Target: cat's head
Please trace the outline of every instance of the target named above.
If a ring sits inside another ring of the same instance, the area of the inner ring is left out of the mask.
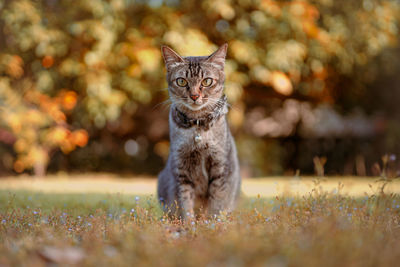
[[[223,94],[223,86],[225,78],[224,69],[225,59],[228,45],[224,44],[219,49],[209,56],[189,57],[182,57],[170,48],[166,46],[162,46],[162,52],[167,71],[167,80],[170,97],[173,103],[179,107],[194,111],[215,106]]]

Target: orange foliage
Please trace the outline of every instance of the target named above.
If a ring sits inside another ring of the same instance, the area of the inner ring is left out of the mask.
[[[293,90],[293,87],[291,82],[289,78],[283,73],[278,71],[274,71],[271,75],[271,83],[275,91],[283,95],[287,95],[285,96],[292,94]]]
[[[22,173],[24,171],[25,167],[21,160],[16,160],[13,165],[13,169],[18,173]]]
[[[266,12],[275,17],[277,17],[281,15],[281,8],[277,1],[271,0],[263,0],[261,3],[261,9],[266,11]]]
[[[71,142],[76,145],[80,147],[84,147],[87,143],[89,138],[89,136],[86,130],[80,129],[82,130],[77,130],[71,133],[70,138]]]
[[[73,91],[68,91],[64,92],[61,92],[60,96],[63,108],[67,110],[71,110],[76,106],[77,100],[77,93]]]
[[[24,74],[23,65],[23,61],[21,57],[17,55],[13,55],[10,59],[8,63],[7,70],[7,74],[14,78],[18,79],[19,78]]]
[[[303,25],[303,31],[311,38],[316,38],[318,37],[319,29],[317,25],[316,26],[315,21],[304,21],[302,27]]]
[[[42,60],[42,66],[46,68],[50,68],[54,63],[54,58],[52,56],[46,55]]]

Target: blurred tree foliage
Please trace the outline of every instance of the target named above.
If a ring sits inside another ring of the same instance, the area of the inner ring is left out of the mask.
[[[248,107],[267,104],[259,99],[283,99],[292,98],[312,103],[323,103],[340,108],[344,112],[358,105],[367,110],[370,104],[365,97],[371,93],[366,89],[382,72],[382,64],[389,70],[395,69],[391,59],[398,41],[400,3],[395,0],[365,1],[328,0],[312,1],[236,0],[212,0],[200,1],[158,0],[144,1],[122,0],[5,0],[0,3],[0,136],[2,160],[0,164],[5,170],[19,173],[32,170],[37,174],[44,174],[48,166],[55,169],[118,170],[129,168],[133,171],[145,171],[153,174],[159,170],[168,152],[167,111],[154,105],[166,99],[165,72],[159,48],[161,44],[167,44],[183,55],[206,55],[225,42],[229,43],[227,66],[226,94],[235,107],[230,113],[231,124],[242,145],[241,154],[248,158],[252,155],[246,148],[267,148],[276,147],[271,141],[256,139],[241,129]],[[264,152],[260,150],[254,164],[262,165]],[[265,171],[278,173],[283,171],[281,167]]]

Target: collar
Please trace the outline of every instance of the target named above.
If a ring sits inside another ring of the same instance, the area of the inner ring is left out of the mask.
[[[175,107],[172,111],[172,118],[178,127],[188,129],[194,126],[196,126],[205,130],[209,130],[209,129],[213,124],[216,121],[221,117],[225,115],[228,111],[227,99],[226,95],[223,95],[216,104],[212,111],[201,118],[191,118],[177,108]]]

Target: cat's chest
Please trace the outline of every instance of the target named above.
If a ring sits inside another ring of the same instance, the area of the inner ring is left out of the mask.
[[[172,143],[180,149],[187,148],[186,150],[208,150],[216,145],[216,138],[215,134],[212,130],[204,131],[200,129],[193,128],[187,129],[181,129],[174,133]]]
[[[189,177],[194,186],[196,196],[203,196],[207,193],[211,159],[215,156],[213,144],[213,134],[209,131],[206,132],[193,129],[180,130],[179,135],[173,144],[175,149],[175,158],[177,165],[186,170]]]

